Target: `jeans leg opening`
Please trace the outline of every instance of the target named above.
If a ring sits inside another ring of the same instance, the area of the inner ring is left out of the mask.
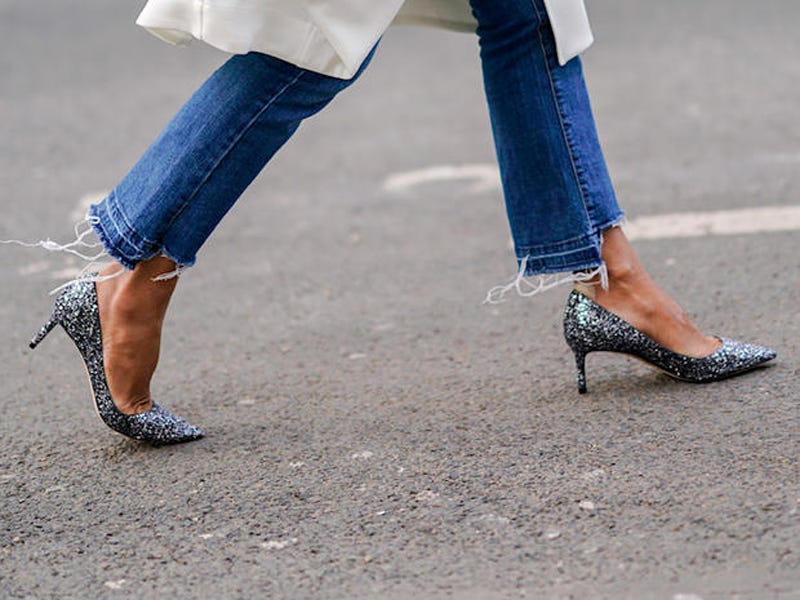
[[[525,256],[520,262],[520,267],[514,279],[508,283],[496,286],[488,290],[484,304],[500,304],[506,302],[509,292],[515,291],[518,296],[525,298],[531,297],[563,285],[581,283],[585,285],[601,285],[604,289],[608,289],[608,273],[606,265],[602,262],[597,266],[589,265],[571,272],[549,273],[544,273],[531,276],[525,276],[529,257]]]
[[[71,254],[86,263],[74,277],[51,290],[48,294],[53,295],[78,282],[90,282],[99,283],[119,277],[124,273],[133,270],[140,261],[151,257],[133,260],[117,251],[107,232],[101,225],[100,216],[88,214],[74,225],[75,238],[71,242],[59,243],[49,238],[35,242],[27,242],[20,240],[0,240],[0,244],[11,244],[31,248],[42,248],[49,252]],[[160,253],[176,263],[175,269],[154,277],[152,281],[164,281],[181,276],[192,264],[182,264],[164,251]],[[120,267],[108,275],[100,275],[100,271],[116,263]],[[97,238],[92,241],[92,234]]]
[[[549,256],[527,253],[518,259],[518,268],[515,277],[507,283],[492,287],[487,293],[484,304],[499,304],[507,301],[509,293],[514,292],[520,297],[529,298],[566,284],[599,285],[604,289],[608,289],[609,283],[607,266],[601,257],[604,231],[611,228],[624,226],[626,216],[620,211],[619,215],[614,219],[597,227],[593,239],[597,241],[590,246],[579,251],[587,250],[596,254],[596,258],[584,258],[584,262],[556,268],[533,268],[533,263],[547,262]]]

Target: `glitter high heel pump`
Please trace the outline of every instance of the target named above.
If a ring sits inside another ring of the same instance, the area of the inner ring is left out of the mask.
[[[75,344],[84,361],[93,394],[96,411],[101,420],[114,431],[131,438],[159,445],[187,442],[203,437],[203,431],[171,413],[156,403],[146,412],[130,415],[121,412],[113,402],[106,379],[103,357],[101,328],[95,283],[90,280],[80,280],[67,287],[56,299],[52,316],[29,344],[33,350],[56,325],[61,325]]]
[[[590,352],[601,351],[624,353],[638,358],[674,378],[693,383],[705,383],[717,381],[749,371],[776,357],[776,353],[769,348],[719,337],[721,345],[715,352],[705,357],[698,358],[676,353],[664,347],[625,321],[596,303],[585,295],[575,290],[569,296],[564,317],[564,335],[575,356],[579,393],[586,393],[585,358]]]

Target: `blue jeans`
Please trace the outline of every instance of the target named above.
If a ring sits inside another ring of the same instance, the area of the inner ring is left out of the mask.
[[[554,40],[542,0],[470,0],[477,21],[485,88],[520,276],[588,270],[601,267],[601,232],[622,218],[599,145],[579,59],[559,67]],[[370,56],[352,80],[341,80],[305,70],[262,53],[233,56],[191,97],[129,173],[104,201],[90,208],[89,219],[108,253],[127,268],[156,255],[165,255],[180,265],[194,265],[197,251],[244,190],[305,119],[323,109],[336,94],[354,82],[367,66]]]

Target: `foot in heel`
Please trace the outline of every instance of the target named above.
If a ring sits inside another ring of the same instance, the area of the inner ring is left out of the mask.
[[[89,378],[97,413],[103,422],[113,430],[130,438],[160,445],[188,442],[203,437],[203,431],[153,402],[151,409],[135,414],[126,414],[120,411],[113,400],[107,383],[103,357],[102,335],[95,283],[90,280],[83,280],[70,285],[57,298],[52,319],[33,340],[34,347],[56,324],[60,324],[75,344],[84,361]]]
[[[706,356],[697,357],[680,354],[668,349],[578,291],[573,291],[569,296],[564,318],[564,336],[571,348],[581,348],[584,356],[590,352],[603,351],[628,354],[641,359],[674,378],[693,383],[705,383],[717,381],[744,373],[760,366],[776,357],[776,352],[765,347],[720,337],[717,350]],[[578,368],[580,388],[583,371],[580,363]],[[585,374],[582,384],[585,390]]]

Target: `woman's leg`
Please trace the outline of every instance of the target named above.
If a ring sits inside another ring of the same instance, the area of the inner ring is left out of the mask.
[[[639,260],[621,228],[614,228],[604,231],[603,238],[602,257],[607,265],[609,285],[607,289],[597,286],[582,290],[599,304],[617,315],[664,346],[681,354],[697,357],[707,356],[720,347],[719,338],[706,336],[696,327],[677,302],[657,286]]]
[[[109,390],[120,411],[137,414],[151,408],[150,381],[157,364],[162,322],[177,279],[153,280],[159,275],[174,271],[177,265],[193,265],[197,251],[230,208],[278,149],[290,138],[302,121],[325,107],[337,93],[349,86],[363,72],[371,55],[353,80],[341,80],[314,73],[262,54],[254,53],[232,57],[192,96],[130,172],[104,201],[90,209],[90,219],[107,252],[127,269],[120,276],[96,283],[103,336],[103,354]],[[100,274],[109,275],[121,270],[114,264]]]
[[[134,414],[148,411],[152,406],[150,383],[158,363],[162,327],[168,304],[178,281],[178,277],[156,282],[155,277],[175,269],[175,263],[166,257],[160,256],[139,262],[134,270],[125,272],[120,276],[96,283],[99,313],[101,324],[104,366],[106,378],[111,396],[118,409],[125,414]],[[107,275],[121,268],[117,265],[108,268],[100,275]]]
[[[590,288],[597,302],[616,313],[664,345],[680,353],[703,357],[718,348],[719,340],[702,336],[675,302],[652,282],[618,225],[624,213],[619,209],[598,139],[579,58],[559,66],[554,39],[543,0],[470,0],[478,23],[484,81],[510,225],[521,276],[533,277],[564,273],[563,281],[578,280],[588,272],[596,282],[608,276],[608,289]]]
[[[269,160],[292,135],[303,120],[322,110],[338,93],[353,83],[366,67],[371,55],[353,80],[342,80],[308,71],[264,54],[251,53],[233,57],[217,70],[180,110],[138,162],[104,201],[90,208],[90,218],[108,253],[131,270],[138,262],[163,254],[181,265],[194,265],[196,253],[216,226]]]

